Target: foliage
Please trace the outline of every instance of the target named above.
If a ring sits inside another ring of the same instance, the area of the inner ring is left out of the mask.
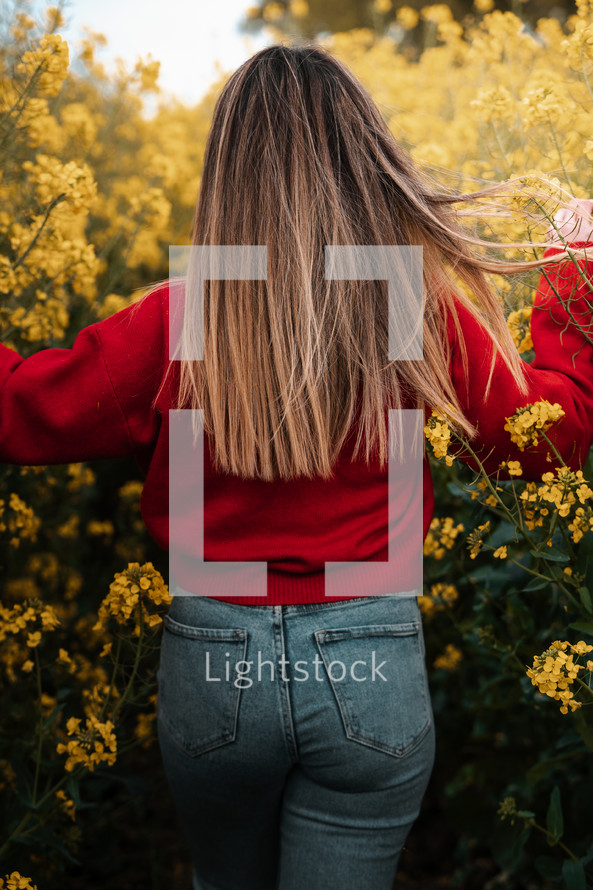
[[[425,543],[425,594],[421,599],[438,740],[435,778],[446,815],[459,834],[450,886],[475,887],[479,855],[492,857],[499,872],[490,886],[584,889],[593,881],[593,847],[588,829],[592,776],[593,523],[590,458],[580,474],[567,469],[558,455],[540,482],[522,482],[520,461],[507,465],[508,480],[473,472],[455,457],[456,436],[445,419],[434,415],[426,426],[438,510]],[[137,788],[133,762],[154,743],[155,676],[162,611],[169,598],[160,570],[166,563],[149,540],[138,511],[142,483],[133,462],[105,461],[90,465],[0,468],[0,530],[3,580],[0,613],[0,788],[5,802],[0,823],[0,887],[62,887],[83,848],[82,865],[108,858],[91,840],[125,831],[124,819],[106,817],[115,785]],[[80,328],[129,304],[134,291],[167,274],[167,245],[185,242],[199,185],[204,146],[219,83],[197,107],[163,106],[150,121],[143,113],[143,95],[158,89],[158,64],[150,58],[108,77],[97,57],[101,36],[89,34],[76,57],[60,36],[60,11],[49,8],[41,25],[17,10],[0,54],[0,338],[25,356],[51,346],[69,346]],[[551,216],[555,181],[578,198],[592,194],[593,122],[593,10],[587,0],[564,23],[542,18],[531,31],[514,13],[477,11],[472,22],[461,25],[444,5],[422,7],[421,16],[434,26],[435,42],[411,61],[402,33],[416,25],[418,13],[410,6],[398,9],[399,30],[356,29],[324,38],[328,48],[347,63],[374,95],[395,136],[442,183],[472,192],[490,180],[538,172],[551,184],[537,209]],[[536,272],[512,277],[490,276],[508,312],[508,325],[526,361],[533,357],[529,323]],[[499,241],[538,240],[544,232],[530,222],[528,197],[501,216],[482,206],[475,233]],[[562,406],[540,401],[507,419],[507,434],[526,449],[561,418]],[[501,253],[517,260],[516,248]],[[140,836],[138,849],[152,846]]]

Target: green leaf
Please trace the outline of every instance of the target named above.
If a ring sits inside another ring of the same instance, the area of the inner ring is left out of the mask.
[[[547,586],[551,583],[551,580],[534,577],[528,584],[524,586],[523,591],[533,591],[541,589]]]
[[[571,556],[555,547],[548,548],[546,547],[541,550],[530,550],[529,553],[536,558],[545,558],[546,560],[563,563],[570,561]]]
[[[585,870],[581,861],[565,860],[562,867],[562,871],[563,885],[566,890],[587,890]]]
[[[568,627],[572,628],[589,635],[593,636],[593,620],[583,619],[569,624]]]
[[[587,723],[585,718],[581,710],[578,710],[573,717],[574,723],[574,727],[581,737],[588,748],[593,750],[593,726]]]
[[[552,834],[553,838],[552,844],[556,842],[562,837],[564,828],[559,786],[555,785],[552,791],[546,818],[547,829]]]
[[[593,606],[590,592],[588,588],[584,586],[578,588],[578,592],[582,603],[586,611],[593,615]]]

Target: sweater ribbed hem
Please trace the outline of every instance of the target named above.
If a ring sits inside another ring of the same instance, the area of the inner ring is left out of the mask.
[[[326,595],[326,571],[301,574],[267,570],[267,596],[233,595],[222,592],[210,597],[229,603],[248,605],[286,605],[340,601],[367,596],[387,595],[418,596],[422,594],[422,572],[410,572],[408,567],[394,578],[393,566],[387,567],[386,554],[366,562],[370,569],[365,572],[365,563],[356,563],[351,571],[347,570],[339,575],[343,582],[334,584],[331,588],[341,590],[338,595]],[[193,586],[195,575],[185,572],[182,566],[177,565],[170,586],[170,593],[174,595],[196,595]],[[369,566],[373,563],[382,563],[382,571],[379,580],[372,572]]]

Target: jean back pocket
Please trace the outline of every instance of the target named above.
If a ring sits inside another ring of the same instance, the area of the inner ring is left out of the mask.
[[[247,640],[247,629],[207,628],[184,625],[165,615],[158,678],[157,710],[159,719],[180,747],[191,757],[234,741],[236,737],[241,687],[233,682],[234,675],[229,666],[245,659]]]
[[[314,634],[317,646],[336,700],[347,738],[400,758],[411,752],[428,732],[433,721],[425,660],[425,654],[420,621],[411,621],[406,623],[317,630]]]

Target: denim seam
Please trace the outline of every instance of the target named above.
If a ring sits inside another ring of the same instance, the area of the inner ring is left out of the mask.
[[[288,685],[289,681],[279,676],[278,688],[284,729],[284,735],[289,755],[292,761],[296,763],[299,758],[292,716]],[[282,606],[275,606],[272,613],[273,621],[274,650],[277,664],[279,657],[286,656],[283,622]]]

